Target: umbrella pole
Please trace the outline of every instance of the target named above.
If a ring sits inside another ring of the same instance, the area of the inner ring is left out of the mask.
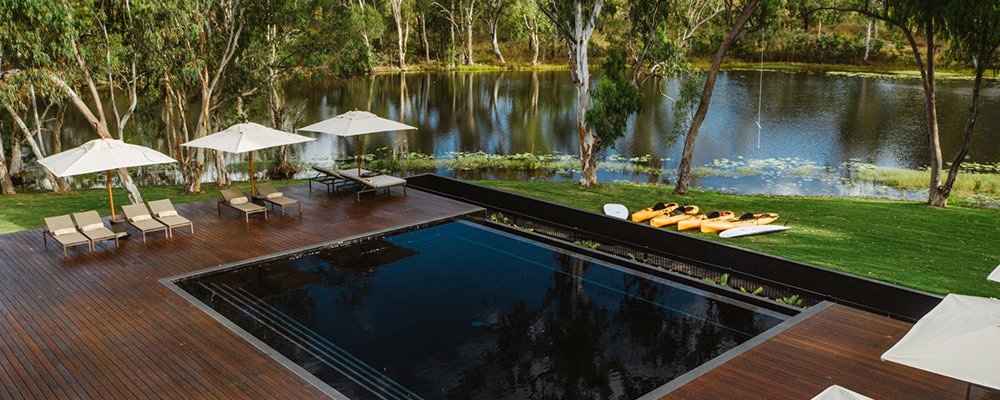
[[[113,197],[112,186],[112,173],[111,169],[106,171],[107,184],[107,188],[110,202],[111,214],[111,219],[112,223],[116,222],[115,209]]]
[[[249,172],[250,176],[251,192],[251,196],[255,195],[254,179],[253,158],[253,151],[249,151]]]
[[[356,150],[357,148],[356,156],[358,172],[358,176],[361,177],[361,168],[360,147],[360,138],[356,136],[355,141],[356,139]]]

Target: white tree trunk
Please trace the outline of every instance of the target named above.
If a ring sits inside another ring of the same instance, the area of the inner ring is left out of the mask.
[[[864,60],[867,61],[869,56],[870,43],[872,31],[872,19],[869,19],[867,25],[865,45]]]

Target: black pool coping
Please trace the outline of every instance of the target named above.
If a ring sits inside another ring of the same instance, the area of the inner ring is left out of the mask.
[[[676,390],[732,360],[761,344],[775,337],[801,322],[806,320],[823,311],[835,303],[824,301],[784,321],[764,332],[697,367],[675,378],[667,383],[640,397],[636,400],[656,400],[664,397]]]
[[[470,211],[456,213],[415,222],[316,244],[219,265],[192,272],[160,279],[159,282],[171,290],[273,359],[331,398],[339,400],[351,400],[343,394],[308,371],[201,301],[180,287],[177,283],[183,281],[243,266],[256,264],[301,253],[309,253],[332,247],[336,247],[373,237],[384,236],[448,222],[461,218],[467,215],[484,212],[483,208]]]
[[[942,300],[941,296],[889,283],[745,249],[679,232],[662,229],[613,218],[600,214],[432,174],[422,174],[406,178],[410,187],[441,196],[488,208],[523,216],[599,236],[608,237],[634,245],[638,248],[652,248],[677,257],[685,262],[731,272],[769,282],[776,282],[822,300],[846,305],[866,311],[913,323],[923,316]]]
[[[689,276],[671,273],[663,269],[648,265],[626,258],[541,234],[530,232],[503,224],[487,221],[477,221],[476,223],[511,234],[527,238],[545,245],[576,253],[586,258],[604,262],[669,281],[681,284],[712,295],[714,299],[728,302],[737,301],[755,308],[764,309],[779,313],[787,317],[791,317],[801,313],[803,309],[785,304],[776,302],[766,298],[712,283],[708,283],[701,279]]]

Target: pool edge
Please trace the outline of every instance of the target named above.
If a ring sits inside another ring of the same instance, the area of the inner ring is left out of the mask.
[[[655,400],[663,398],[678,389],[761,344],[773,338],[799,323],[808,319],[836,303],[824,300],[818,304],[791,317],[745,342],[719,355],[640,397],[636,400]]]
[[[478,208],[472,211],[455,213],[441,217],[422,220],[417,222],[364,233],[343,238],[297,248],[210,267],[187,273],[159,279],[160,283],[200,310],[283,366],[332,399],[349,400],[350,398],[337,390],[279,352],[251,334],[180,287],[177,282],[195,277],[244,265],[317,249],[378,235],[386,234],[397,231],[456,219],[472,214],[484,212],[485,208]]]

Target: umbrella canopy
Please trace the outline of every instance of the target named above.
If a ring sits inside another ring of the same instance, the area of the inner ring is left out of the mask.
[[[181,146],[205,148],[226,152],[235,153],[251,152],[249,158],[251,193],[254,189],[253,156],[252,151],[274,147],[311,141],[316,139],[274,129],[255,123],[240,123],[232,126],[222,131],[182,144]]]
[[[173,158],[146,147],[125,143],[119,140],[111,139],[94,139],[80,146],[39,160],[40,163],[57,177],[64,177],[131,167],[177,162]]]
[[[998,265],[998,267],[986,278],[990,281],[996,282],[1000,282],[1000,265]]]
[[[890,361],[993,389],[1000,389],[1000,300],[980,297],[949,294],[942,302],[917,322],[900,341],[881,356],[883,360]]]
[[[111,188],[111,170],[123,168],[177,162],[173,158],[146,147],[125,143],[119,140],[111,139],[94,139],[80,146],[39,160],[40,164],[58,177],[65,177],[102,171],[106,171],[108,192],[110,201],[112,222],[115,220],[115,210],[113,196]]]
[[[418,129],[415,127],[380,117],[372,113],[364,111],[350,111],[338,116],[298,129],[304,131],[331,134],[344,137],[361,135],[371,133],[397,131]]]
[[[874,400],[871,398],[860,394],[837,385],[833,385],[828,388],[811,399],[814,400]]]
[[[354,110],[337,116],[299,129],[305,131],[329,134],[345,137],[362,135],[363,134],[418,129],[415,127],[380,117],[370,112]],[[360,142],[355,139],[357,149],[356,159],[359,176],[361,172],[360,149]]]

